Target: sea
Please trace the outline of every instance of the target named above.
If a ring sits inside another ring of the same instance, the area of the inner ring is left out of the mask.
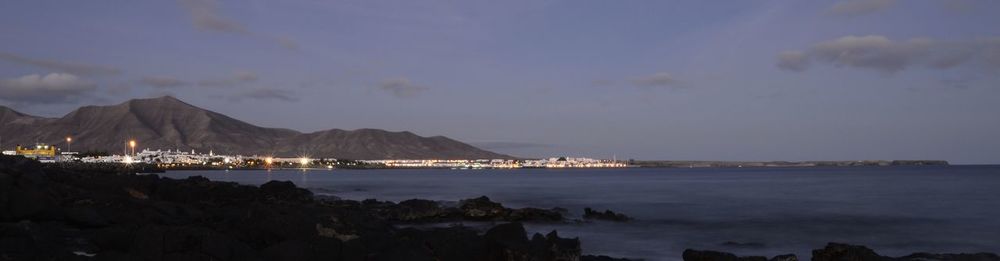
[[[651,260],[680,260],[684,249],[705,249],[730,252],[740,255],[771,256],[792,253],[803,259],[811,258],[811,251],[832,242],[866,245],[883,255],[899,256],[917,252],[1000,252],[1000,165],[774,168],[655,168],[591,169],[442,170],[438,169],[346,170],[295,170],[169,171],[160,175],[173,178],[203,176],[213,180],[258,185],[273,180],[286,180],[317,193],[358,200],[371,198],[398,202],[414,198],[451,202],[484,195],[509,207],[567,208],[570,219],[580,219],[585,207],[623,213],[636,219],[625,223],[598,221],[551,224],[525,224],[530,233],[557,230],[560,237],[580,238],[584,254],[603,255]]]

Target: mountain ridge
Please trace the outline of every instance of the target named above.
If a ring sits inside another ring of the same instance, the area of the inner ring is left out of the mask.
[[[170,96],[162,96],[157,98],[135,99],[108,106],[82,106],[58,118],[47,118],[25,114],[0,105],[0,133],[4,138],[4,144],[28,144],[36,141],[47,142],[62,147],[66,144],[64,137],[74,136],[72,145],[75,150],[97,150],[117,153],[125,149],[124,143],[131,138],[139,141],[139,148],[213,151],[219,153],[250,155],[329,157],[351,159],[439,159],[514,158],[510,156],[491,152],[442,136],[423,137],[408,131],[397,132],[368,128],[349,130],[335,128],[305,133],[290,129],[261,127],[206,109],[195,106]]]

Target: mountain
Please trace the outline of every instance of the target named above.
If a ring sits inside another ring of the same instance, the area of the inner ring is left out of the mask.
[[[346,130],[334,129],[309,133],[302,133],[289,129],[260,127],[211,111],[194,106],[170,96],[148,99],[136,99],[112,106],[87,106],[79,108],[60,118],[46,118],[28,115],[0,106],[0,134],[5,149],[17,144],[32,144],[37,141],[65,147],[65,137],[73,136],[73,151],[97,150],[118,153],[126,149],[126,140],[133,139],[139,142],[138,148],[195,150],[205,152],[211,150],[217,153],[252,155],[267,155],[293,157],[303,155],[350,159],[427,159],[432,158],[451,159],[510,158],[510,156],[489,152],[452,139],[440,136],[422,137],[410,132],[393,132],[375,129]]]

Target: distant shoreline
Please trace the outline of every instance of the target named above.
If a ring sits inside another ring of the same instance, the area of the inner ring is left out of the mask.
[[[222,171],[235,170],[316,171],[329,171],[350,169],[355,170],[404,170],[408,169],[445,170],[470,170],[493,169],[515,170],[520,169],[613,169],[636,168],[782,168],[810,168],[833,167],[885,167],[908,166],[953,166],[949,162],[942,160],[891,160],[835,161],[804,161],[800,162],[780,161],[671,161],[667,160],[659,161],[646,161],[630,160],[627,167],[582,167],[538,168],[531,167],[519,168],[460,168],[399,166],[391,167],[379,165],[365,166],[342,166],[318,167],[312,166],[303,168],[289,167],[263,168],[259,166],[251,166],[241,167],[196,165],[172,167],[163,167],[156,164],[87,163],[77,162],[48,163],[44,164],[65,169],[90,170],[100,170],[135,171],[143,173],[158,173],[166,171],[194,171],[217,170]]]
[[[632,165],[649,168],[758,168],[803,167],[845,167],[904,166],[947,166],[951,165],[948,161],[942,160],[866,160],[844,161],[801,161],[797,162],[787,161],[674,161],[664,160],[642,161],[634,160],[629,162]]]

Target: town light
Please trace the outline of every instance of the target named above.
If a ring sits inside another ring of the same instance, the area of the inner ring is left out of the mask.
[[[273,163],[273,159],[272,157],[268,157],[264,159],[264,160],[266,164],[267,165],[271,165]]]
[[[309,159],[309,158],[302,157],[304,158],[300,158],[300,164],[304,166],[308,164],[310,160]]]

